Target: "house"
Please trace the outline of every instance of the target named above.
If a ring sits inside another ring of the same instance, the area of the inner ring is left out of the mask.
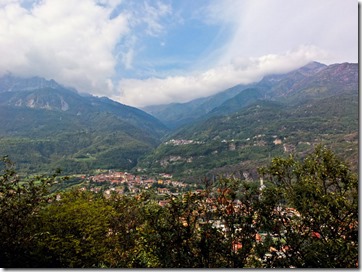
[[[110,182],[113,184],[119,184],[124,182],[125,181],[121,178],[119,179],[112,179]]]
[[[165,188],[158,188],[158,193],[161,194],[169,194],[170,193],[169,189]]]
[[[282,144],[282,140],[280,139],[276,139],[272,142],[276,145],[278,145]]]
[[[168,179],[172,178],[172,175],[171,174],[161,173],[160,176],[164,178]]]
[[[234,241],[233,240],[232,247],[233,251],[236,252],[242,248],[242,244],[240,242]]]

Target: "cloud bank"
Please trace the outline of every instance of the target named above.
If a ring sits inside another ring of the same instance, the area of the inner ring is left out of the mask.
[[[302,66],[312,61],[326,53],[312,46],[301,46],[298,50],[287,52],[282,55],[269,54],[258,58],[236,58],[231,62],[227,64],[217,66],[214,68],[187,76],[172,76],[164,78],[150,78],[141,80],[137,79],[123,79],[118,84],[122,95],[113,97],[114,99],[126,104],[135,105],[139,107],[143,107],[149,105],[156,105],[165,104],[173,102],[187,102],[196,98],[209,96],[238,84],[247,84],[261,80],[264,75],[275,73],[284,73]]]
[[[154,104],[163,104],[173,102],[186,102],[193,99],[211,95],[240,83],[245,84],[260,80],[264,75],[272,73],[283,73],[302,66],[312,61],[318,61],[328,64],[347,61],[356,62],[358,58],[358,45],[357,20],[358,6],[354,1],[331,0],[310,1],[258,0],[237,1],[231,0],[223,1],[212,1],[198,13],[205,24],[215,24],[222,25],[232,32],[231,38],[225,42],[223,46],[211,52],[213,59],[211,66],[201,71],[193,71],[186,75],[160,78],[136,79],[123,79],[118,82],[120,95],[113,97],[124,103],[142,107]]]
[[[111,94],[112,88],[111,79],[115,71],[116,60],[113,54],[113,50],[118,41],[129,31],[127,20],[127,14],[122,13],[110,20],[110,15],[119,1],[93,1],[87,0],[77,1],[47,0],[33,3],[32,7],[28,9],[22,6],[20,1],[13,1],[3,2],[0,11],[0,50],[1,54],[0,69],[0,75],[10,71],[21,76],[32,76],[37,75],[54,79],[66,85],[70,85],[81,90],[92,92],[96,90],[104,94]]]
[[[358,3],[351,0],[272,0],[211,0],[203,1],[185,0],[181,2],[169,0],[142,0],[138,1],[100,0],[67,1],[61,0],[0,0],[0,76],[9,72],[22,76],[41,76],[95,95],[106,96],[126,104],[141,107],[149,105],[188,101],[200,97],[211,95],[240,83],[248,83],[259,80],[266,74],[287,72],[314,60],[328,64],[338,62],[358,62]],[[189,46],[181,46],[189,41],[195,41],[201,33],[207,33],[203,38],[210,37],[210,44],[206,45],[203,54]],[[173,49],[169,47],[171,37],[177,38],[178,46]]]

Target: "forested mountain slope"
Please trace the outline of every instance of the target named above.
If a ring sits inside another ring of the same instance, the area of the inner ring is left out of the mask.
[[[268,75],[258,82],[244,85],[240,84],[209,97],[201,98],[185,103],[174,103],[166,105],[162,105],[145,107],[144,110],[156,117],[169,127],[174,129],[186,124],[189,124],[199,119],[204,119],[210,116],[214,116],[215,112],[222,114],[240,110],[242,106],[247,106],[246,101],[250,99],[250,89],[257,90],[260,96],[268,100],[281,99],[284,97],[289,96],[294,92],[298,93],[303,88],[307,90],[309,85],[315,88],[319,86],[324,86],[327,82],[322,82],[324,77],[331,82],[327,83],[332,85],[328,87],[338,88],[341,87],[340,90],[345,90],[345,86],[342,81],[346,79],[354,84],[354,80],[358,80],[358,68],[357,64],[351,64],[347,63],[328,66],[317,62],[312,62],[300,68],[285,74],[274,74]],[[330,76],[335,76],[336,73],[344,79],[337,84],[337,77],[333,83]],[[229,108],[229,106],[235,104],[234,99],[238,99],[240,103],[238,107]],[[244,92],[249,94],[240,95]],[[322,90],[315,90],[320,93]],[[318,85],[318,80],[321,81]],[[224,112],[227,107],[228,109]]]
[[[303,155],[312,150],[315,145],[321,143],[328,146],[350,163],[353,169],[357,170],[358,156],[358,65],[348,63],[327,66],[313,63],[310,68],[304,67],[287,75],[271,76],[265,78],[253,88],[245,89],[233,98],[224,102],[198,121],[175,131],[170,137],[153,152],[142,159],[138,166],[146,171],[158,171],[175,173],[183,177],[222,173],[236,173],[247,176],[255,175],[256,168],[266,162],[270,157],[287,155],[291,153],[299,153]]]
[[[99,168],[113,168],[118,167],[128,169],[135,165],[139,156],[157,146],[166,129],[162,123],[152,116],[138,109],[115,102],[107,98],[100,98],[87,95],[80,95],[74,90],[63,87],[55,82],[39,78],[27,79],[16,78],[8,75],[0,79],[0,141],[0,155],[9,155],[23,172],[37,172],[59,167],[68,172],[76,172]]]

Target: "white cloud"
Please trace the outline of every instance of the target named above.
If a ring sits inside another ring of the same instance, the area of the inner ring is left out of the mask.
[[[222,1],[214,1],[206,10],[205,15],[209,23],[222,23],[231,25],[234,29],[233,37],[224,48],[224,53],[220,58],[220,62],[229,61],[236,56],[251,56],[255,57],[272,53],[278,54],[305,44],[319,47],[329,52],[328,58],[317,60],[329,63],[345,61],[356,62],[358,55],[358,37],[357,33],[358,25],[358,7],[357,2],[350,0],[322,0],[314,1],[310,0],[304,1],[294,0],[290,1],[280,0],[235,0],[226,0]]]
[[[118,54],[116,54],[117,59],[121,61],[121,63],[124,67],[124,68],[128,70],[133,68],[133,64],[135,53],[135,48],[137,41],[137,40],[136,36],[131,34],[132,35],[128,35],[127,40],[126,38],[122,45],[122,49],[121,51],[120,49]]]
[[[153,6],[146,2],[144,2],[144,8],[142,12],[143,13],[141,19],[142,20],[146,23],[148,27],[146,31],[149,35],[154,36],[156,36],[163,31],[164,31],[164,26],[160,23],[160,19],[166,15],[170,15],[172,12],[171,6],[165,4],[159,1],[157,1],[155,6]]]
[[[163,78],[150,78],[142,80],[134,79],[124,79],[119,82],[120,95],[113,97],[124,103],[137,106],[175,102],[185,102],[200,97],[211,95],[237,84],[242,83],[249,83],[260,79],[264,74],[288,72],[311,61],[319,61],[326,64],[349,61],[355,63],[358,59],[358,8],[356,2],[349,0],[290,1],[280,0],[229,0],[219,1],[215,0],[200,13],[205,23],[220,25],[232,32],[231,39],[225,42],[223,47],[216,48],[210,54],[213,60],[203,71],[181,76],[170,76]]]
[[[127,74],[130,73],[140,74],[139,68],[142,61],[141,55],[146,51],[147,51],[146,40],[150,38],[156,39],[167,33],[167,23],[164,22],[165,18],[172,18],[172,9],[171,5],[163,3],[160,1],[145,0],[143,1],[126,1],[122,4],[122,8],[127,16],[130,31],[122,41],[122,42],[117,45],[114,52],[117,62],[117,72],[121,75],[118,77],[123,77],[122,72]]]
[[[108,82],[117,76],[116,71],[117,67],[122,67],[126,70],[132,70],[135,59],[140,48],[136,46],[142,43],[142,35],[158,36],[165,31],[162,19],[172,13],[171,6],[158,1],[154,2],[123,2],[119,0],[89,0],[75,1],[53,0],[0,0],[0,50],[1,54],[0,75],[9,72],[22,76],[41,76],[54,79],[62,84],[74,87],[81,91],[89,92],[93,94],[111,96],[114,90],[109,88]]]
[[[352,0],[286,0],[209,0],[211,4],[202,12],[198,1],[189,6],[186,1],[181,4],[187,11],[180,13],[164,1],[155,0],[133,1],[109,0],[89,0],[75,1],[53,0],[0,0],[0,75],[9,71],[22,76],[42,76],[96,95],[105,95],[124,103],[136,106],[174,102],[184,102],[199,97],[211,95],[237,84],[259,80],[264,74],[286,72],[314,60],[329,63],[345,61],[357,62],[358,52],[358,37],[357,33],[358,13],[357,4]],[[192,29],[186,20],[190,20],[195,24],[202,22],[220,26],[229,34],[221,37],[232,37],[221,46],[219,41],[216,49],[212,44],[205,54],[196,59],[184,59],[176,61],[188,63],[196,62],[187,69],[201,69],[198,71],[180,70],[169,55],[157,60],[158,64],[164,63],[170,70],[154,71],[155,63],[147,63],[154,52],[148,52],[147,41],[156,41],[159,46],[157,57],[163,50],[173,53],[167,35],[174,25],[190,27],[183,33],[179,40],[192,38]],[[145,78],[148,75],[161,73],[165,78]],[[141,76],[145,79],[125,78],[132,75]]]
[[[73,86],[83,91],[91,92],[95,90],[103,94],[112,94],[108,82],[113,75],[116,62],[112,51],[121,37],[129,31],[126,14],[120,14],[114,18],[109,19],[113,9],[120,1],[97,1],[85,0],[79,1],[45,0],[35,4],[29,9],[22,7],[20,1],[9,1],[1,6],[0,13],[0,50],[1,54],[0,75],[9,71],[22,76],[31,76],[38,75],[54,79],[64,84]]]
[[[286,52],[285,54],[279,55],[270,54],[257,58],[236,58],[231,62],[227,64],[217,66],[214,68],[188,76],[172,76],[164,78],[150,78],[142,80],[136,79],[124,79],[119,82],[120,96],[115,96],[112,98],[123,103],[140,107],[151,105],[164,104],[174,102],[186,102],[196,98],[208,96],[238,84],[248,84],[260,80],[264,75],[272,73],[284,73],[304,65],[322,55],[326,53],[321,50],[312,46],[300,46],[298,50]]]
[[[148,0],[141,1],[130,1],[124,3],[124,7],[128,14],[130,21],[130,25],[137,31],[139,35],[144,33],[150,36],[156,37],[165,32],[166,27],[163,21],[165,17],[172,15],[172,6],[157,0],[156,1]]]

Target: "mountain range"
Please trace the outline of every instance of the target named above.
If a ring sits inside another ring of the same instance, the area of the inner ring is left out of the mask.
[[[159,147],[142,159],[138,165],[140,169],[145,169],[149,172],[170,172],[183,177],[200,176],[210,174],[230,173],[255,177],[257,167],[267,164],[271,157],[298,154],[302,156],[312,151],[315,145],[323,144],[328,146],[351,164],[352,168],[357,169],[358,161],[358,65],[347,63],[327,65],[314,62],[286,74],[268,75],[259,82],[248,85],[238,85],[214,96],[178,105],[177,110],[173,111],[173,105],[166,106],[155,112],[150,107],[145,109],[168,125],[176,118],[177,122],[175,131]]]
[[[121,104],[104,97],[99,98],[89,95],[81,95],[73,89],[64,87],[54,81],[36,77],[24,79],[10,75],[6,75],[0,79],[0,150],[3,155],[9,155],[24,172],[38,172],[60,167],[67,172],[86,171],[97,168],[113,168],[117,167],[129,169],[136,165],[138,157],[154,148],[160,143],[160,139],[168,129],[154,117],[136,108]]]
[[[274,156],[284,156],[290,153],[306,154],[318,143],[326,144],[357,168],[358,162],[358,64],[345,63],[329,65],[314,62],[288,73],[267,75],[257,83],[237,85],[212,96],[201,98],[185,103],[151,106],[139,109],[121,104],[107,98],[78,93],[75,89],[63,86],[55,81],[38,77],[22,78],[8,74],[0,78],[0,155],[9,155],[23,173],[37,173],[60,167],[67,173],[83,173],[99,168],[141,171],[147,174],[160,172],[171,173],[180,178],[189,178],[222,173],[238,173],[246,177],[255,175],[256,168],[264,164]]]
[[[261,81],[255,83],[244,85],[240,84],[212,96],[201,98],[185,103],[174,103],[170,104],[144,107],[143,110],[149,113],[157,118],[170,128],[174,129],[186,124],[191,123],[199,119],[206,119],[212,116],[223,114],[228,114],[236,111],[259,99],[276,100],[281,100],[286,99],[288,103],[296,102],[297,103],[304,99],[313,98],[319,98],[333,94],[352,91],[356,90],[356,84],[358,84],[358,65],[349,63],[335,64],[329,66],[316,62],[312,62],[300,68],[285,74],[274,74],[265,76]]]

